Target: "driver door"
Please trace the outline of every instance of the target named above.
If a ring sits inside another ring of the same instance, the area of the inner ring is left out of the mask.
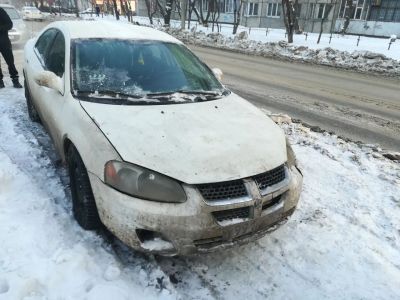
[[[62,120],[62,114],[65,102],[64,94],[65,86],[64,78],[65,68],[65,39],[62,33],[58,29],[53,40],[46,52],[43,58],[43,69],[52,72],[62,79],[62,87],[63,87],[61,92],[46,87],[40,86],[35,82],[37,93],[38,102],[40,102],[40,108],[42,116],[42,120],[52,138],[56,148],[61,149],[60,147],[62,138],[62,132],[61,128]]]

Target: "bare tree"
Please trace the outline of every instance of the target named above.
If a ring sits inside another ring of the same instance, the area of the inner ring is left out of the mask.
[[[74,0],[75,10],[76,17],[79,17],[79,11],[78,4],[78,0]],[[42,3],[42,0],[41,1]]]
[[[293,0],[282,0],[282,8],[283,12],[284,22],[286,28],[288,39],[288,43],[293,43],[293,36],[296,20],[297,19],[294,6]]]
[[[188,29],[190,29],[190,24],[192,16],[192,13],[195,12],[195,15],[197,13],[196,8],[195,10],[196,0],[189,0],[188,18]],[[199,16],[197,15],[198,20],[199,20]]]
[[[353,0],[346,0],[345,13],[345,21],[342,28],[341,29],[340,33],[343,34],[345,34],[347,30],[350,23],[350,19],[354,12]]]
[[[212,32],[214,32],[214,27],[216,24],[218,29],[218,20],[220,16],[220,8],[218,0],[209,0],[209,11],[211,14],[212,28]]]
[[[182,30],[185,29],[186,19],[187,10],[188,6],[188,0],[181,0],[181,28]]]
[[[294,29],[296,33],[297,34],[298,34],[302,33],[302,29],[300,29],[299,22],[298,23],[298,18],[300,11],[300,7],[298,1],[300,0],[295,0],[294,6],[295,12],[295,18],[296,16],[294,23]]]
[[[323,4],[325,5],[324,14],[321,19],[320,27],[320,31],[319,36],[317,42],[317,44],[319,44],[322,34],[323,30],[323,26],[325,22],[328,18],[330,12],[332,8],[332,5],[328,4]]]
[[[115,14],[116,18],[116,20],[119,20],[119,13],[116,0],[112,0]]]
[[[166,26],[170,26],[170,22],[172,10],[173,0],[166,0],[165,8],[165,12],[163,16],[164,18],[164,25]]]
[[[127,13],[128,19],[129,22],[133,22],[132,13],[132,11],[130,1],[125,1],[125,9]]]
[[[156,12],[156,6],[154,4],[153,0],[145,0],[146,7],[150,23],[151,24],[153,24],[153,18]]]
[[[127,16],[126,15],[126,13],[124,4],[123,0],[120,0],[120,6],[121,12],[120,10],[121,15]]]
[[[236,34],[237,32],[237,30],[240,23],[241,17],[243,0],[234,0],[234,17],[233,28],[233,32],[231,33]],[[237,5],[238,3],[239,1],[239,6]]]

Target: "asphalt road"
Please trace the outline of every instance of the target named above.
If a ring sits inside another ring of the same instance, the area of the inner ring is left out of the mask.
[[[323,66],[318,66],[288,62],[246,55],[214,49],[190,46],[192,50],[210,66],[220,68],[224,74],[223,82],[238,94],[251,101],[256,105],[267,109],[273,112],[283,112],[310,125],[319,127],[355,141],[378,144],[387,149],[400,151],[400,80],[381,76],[371,76]]]
[[[377,144],[388,150],[400,151],[400,78],[386,78],[382,76],[372,76],[327,67],[287,62],[260,57],[251,56],[220,50],[193,46],[189,47],[211,67],[219,67],[224,73],[223,82],[231,89],[256,105],[274,112],[282,112],[309,125],[318,127],[355,141]],[[30,35],[35,35],[46,23],[26,22]],[[17,68],[21,71],[23,57],[22,48],[14,50]]]

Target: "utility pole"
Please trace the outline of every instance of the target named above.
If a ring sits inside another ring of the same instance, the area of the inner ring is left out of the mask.
[[[187,8],[188,0],[181,0],[181,28],[182,30],[185,29],[186,16],[187,12]]]

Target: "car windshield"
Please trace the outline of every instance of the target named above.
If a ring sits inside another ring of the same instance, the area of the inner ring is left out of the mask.
[[[9,16],[11,20],[20,19],[20,17],[16,9],[9,7],[4,7],[2,8],[6,11]]]
[[[80,95],[91,101],[96,101],[121,104],[121,99],[129,99],[137,104],[182,103],[213,100],[223,96],[229,93],[220,83],[209,68],[203,63],[189,50],[183,45],[158,41],[102,39],[73,40],[72,53],[72,88],[75,95]]]

